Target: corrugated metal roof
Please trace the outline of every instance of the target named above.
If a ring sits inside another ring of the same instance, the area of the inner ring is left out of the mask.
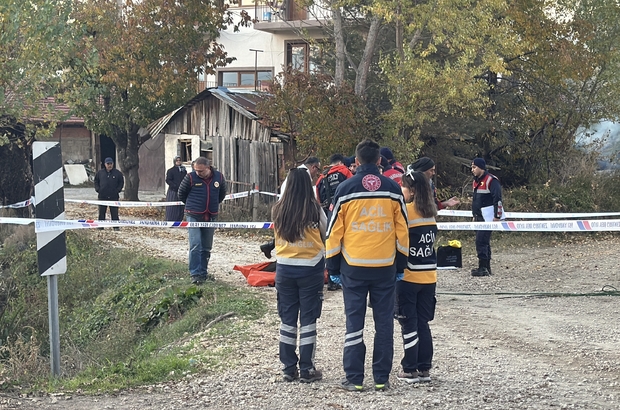
[[[150,134],[151,138],[156,137],[180,110],[191,107],[201,101],[212,95],[225,103],[243,115],[252,120],[258,120],[259,118],[256,114],[256,105],[262,99],[262,95],[254,91],[242,91],[232,92],[224,87],[217,87],[215,88],[207,88],[195,96],[184,105],[156,120],[147,126],[146,130],[140,129],[142,135]]]
[[[152,138],[156,138],[163,129],[179,110],[185,108],[185,106],[178,108],[162,117],[149,124],[146,128],[146,132],[142,129],[138,130],[140,135],[145,135],[148,133]]]

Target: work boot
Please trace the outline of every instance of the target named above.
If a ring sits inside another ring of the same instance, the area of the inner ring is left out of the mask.
[[[475,277],[488,276],[490,275],[490,273],[486,266],[486,261],[489,261],[487,260],[479,259],[479,264],[478,269],[472,269],[471,271],[471,275]]]
[[[273,240],[271,241],[260,245],[260,250],[264,253],[265,257],[270,259],[272,256],[271,252],[275,249],[275,241]]]
[[[488,260],[484,260],[484,266],[488,271],[489,275],[492,275],[491,267],[490,266],[490,259],[486,259]]]

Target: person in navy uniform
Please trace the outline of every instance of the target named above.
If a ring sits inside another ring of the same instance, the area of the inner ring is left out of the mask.
[[[485,214],[488,215],[486,222],[496,221],[500,221],[503,217],[502,191],[500,182],[495,176],[487,172],[485,159],[479,158],[475,158],[472,162],[471,171],[474,176],[473,187],[473,195],[472,208],[473,220],[477,222],[481,222],[485,221]],[[491,249],[490,242],[492,231],[484,230],[477,230],[475,240],[477,255],[479,262],[478,268],[471,271],[472,276],[488,276],[492,274],[490,265],[491,255]]]
[[[346,331],[343,355],[345,377],[340,386],[347,391],[362,391],[363,387],[366,348],[363,337],[368,295],[372,304],[375,329],[372,372],[376,390],[389,389],[389,376],[393,365],[394,297],[396,272],[402,272],[406,268],[409,243],[406,208],[400,186],[393,180],[380,174],[378,166],[380,162],[380,146],[369,138],[359,143],[356,149],[356,161],[358,165],[355,175],[340,184],[336,190],[333,200],[332,215],[328,224],[326,247],[327,268],[330,275],[340,276],[344,300],[346,320]]]
[[[297,168],[289,171],[287,187],[281,198],[272,208],[272,219],[274,227],[276,252],[276,284],[278,313],[281,319],[279,349],[279,356],[283,366],[283,379],[290,382],[298,379],[302,384],[322,380],[322,372],[315,367],[314,360],[317,333],[316,322],[320,315],[322,306],[325,258],[324,260],[324,241],[327,219],[314,195],[306,170]],[[299,342],[299,357],[295,353]]]

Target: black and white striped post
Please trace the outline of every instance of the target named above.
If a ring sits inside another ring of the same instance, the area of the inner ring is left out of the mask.
[[[51,370],[53,376],[60,376],[60,347],[58,301],[58,275],[66,272],[66,236],[64,231],[53,231],[51,232],[37,232],[37,248],[39,272],[42,276],[46,276],[48,283],[48,302]],[[34,142],[33,147],[33,163],[35,202],[35,217],[42,219],[65,219],[64,210],[64,197],[61,146],[56,142]]]

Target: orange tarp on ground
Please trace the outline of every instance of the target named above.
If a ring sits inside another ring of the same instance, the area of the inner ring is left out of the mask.
[[[242,266],[236,265],[232,268],[242,273],[246,279],[249,285],[257,287],[262,286],[275,286],[275,280],[276,272],[275,274],[276,262],[265,262],[261,263]],[[327,271],[325,271],[325,283],[327,283]]]
[[[241,271],[250,286],[275,286],[275,262],[265,262],[256,264],[243,266],[234,265],[233,270]]]

